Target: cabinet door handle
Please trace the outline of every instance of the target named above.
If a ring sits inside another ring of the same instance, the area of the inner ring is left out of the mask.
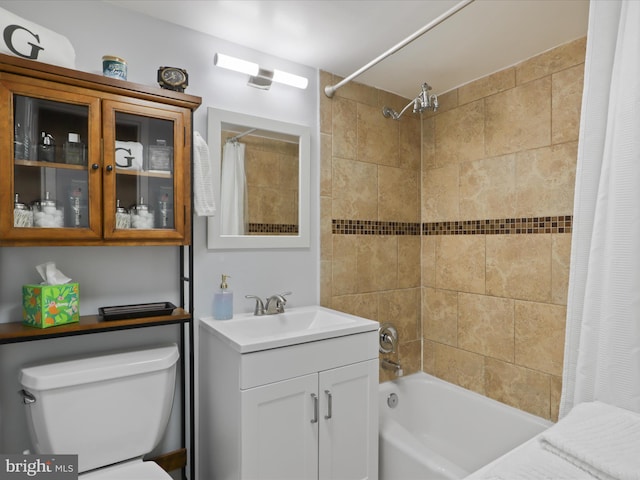
[[[317,423],[318,421],[318,417],[319,405],[318,398],[316,394],[312,393],[311,395],[313,402],[314,417],[312,418],[311,423]]]
[[[325,389],[325,393],[327,398],[327,414],[323,417],[326,419],[331,419],[332,417],[332,395],[330,391]]]
[[[96,170],[100,167],[99,166],[97,163],[93,163],[95,164],[92,164],[91,168],[94,170]]]
[[[107,172],[111,172],[113,170],[113,166],[112,165],[108,165],[106,168]]]

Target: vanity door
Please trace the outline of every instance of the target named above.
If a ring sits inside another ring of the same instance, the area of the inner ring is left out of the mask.
[[[240,479],[305,480],[318,479],[318,432],[319,418],[318,374],[307,375],[241,391],[241,472]],[[233,451],[232,445],[229,452]]]
[[[321,400],[319,439],[319,480],[376,480],[378,476],[378,360],[369,360],[321,372],[319,376],[319,392]]]

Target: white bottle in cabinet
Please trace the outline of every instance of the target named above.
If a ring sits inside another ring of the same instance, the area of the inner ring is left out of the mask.
[[[199,336],[199,408],[197,456],[199,469],[198,479],[254,479],[303,480],[308,479],[377,480],[378,462],[378,354],[376,330],[317,341],[246,353],[241,353],[211,331],[215,321],[201,320]]]

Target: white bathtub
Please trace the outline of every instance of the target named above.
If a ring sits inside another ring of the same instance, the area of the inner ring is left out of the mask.
[[[421,372],[380,385],[380,435],[379,480],[446,480],[461,479],[549,427],[552,423],[539,417],[532,415]],[[388,407],[388,397],[392,394],[397,395],[397,407]]]

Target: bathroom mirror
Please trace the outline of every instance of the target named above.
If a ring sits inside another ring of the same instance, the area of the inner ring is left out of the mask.
[[[308,247],[310,235],[310,132],[308,127],[250,115],[208,107],[208,144],[213,165],[213,181],[216,205],[216,214],[207,220],[207,244],[209,249],[288,248]]]

